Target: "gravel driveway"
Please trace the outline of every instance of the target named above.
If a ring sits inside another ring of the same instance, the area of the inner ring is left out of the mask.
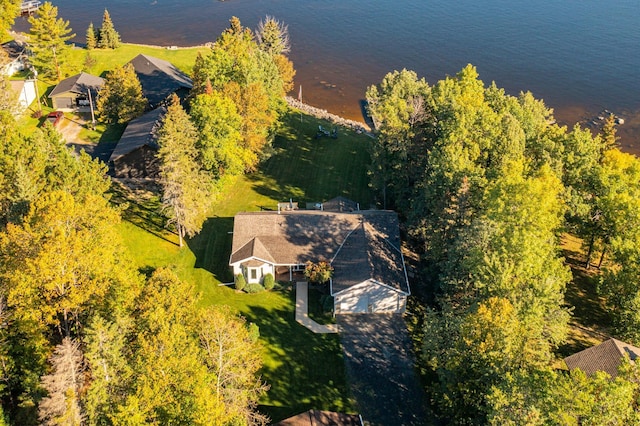
[[[338,315],[338,322],[341,328],[340,337],[342,344],[350,386],[364,420],[373,426],[407,426],[432,424],[427,418],[426,399],[414,368],[414,360],[410,338],[403,319],[400,315],[364,315]]]

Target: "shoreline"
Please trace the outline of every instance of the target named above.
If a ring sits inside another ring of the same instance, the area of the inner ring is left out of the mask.
[[[289,106],[300,110],[319,119],[324,119],[330,121],[334,124],[349,128],[357,132],[364,133],[371,137],[374,136],[370,126],[363,122],[347,119],[327,111],[327,110],[312,106],[298,100],[290,96],[285,96],[285,100]]]

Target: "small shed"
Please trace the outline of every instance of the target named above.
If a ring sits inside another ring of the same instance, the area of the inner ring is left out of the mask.
[[[12,89],[18,96],[19,109],[23,111],[36,99],[36,93],[35,80],[11,80],[10,82]]]
[[[109,159],[109,163],[115,176],[121,178],[154,178],[158,176],[159,172],[159,165],[156,156],[158,147],[157,142],[157,130],[160,128],[162,119],[167,110],[162,107],[151,111],[129,122],[120,140],[116,146]]]
[[[151,108],[155,108],[170,96],[175,93],[183,100],[193,87],[193,83],[190,78],[171,63],[148,55],[140,54],[129,62],[133,67],[142,87],[143,94],[149,103]]]
[[[57,110],[62,110],[86,112],[90,111],[90,101],[94,102],[95,109],[95,101],[98,93],[105,83],[103,78],[82,72],[78,74],[63,80],[53,89],[49,96],[52,101],[53,108]]]

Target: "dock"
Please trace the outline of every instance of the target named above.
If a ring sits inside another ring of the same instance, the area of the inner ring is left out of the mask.
[[[21,15],[30,15],[36,12],[42,4],[43,3],[39,0],[23,0],[21,4]]]

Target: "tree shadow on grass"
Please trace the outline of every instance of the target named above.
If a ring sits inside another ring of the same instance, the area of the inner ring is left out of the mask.
[[[274,155],[260,165],[260,172],[246,176],[253,182],[254,191],[272,199],[285,201],[291,198],[295,201],[325,201],[340,195],[354,200],[367,207],[370,203],[371,195],[368,185],[367,168],[370,161],[368,150],[369,140],[364,136],[359,136],[340,128],[338,138],[315,138],[319,126],[331,129],[336,125],[324,120],[319,120],[309,116],[293,113],[285,117],[283,127],[274,140]]]
[[[254,305],[244,314],[248,321],[255,323],[259,326],[261,338],[272,364],[263,366],[262,373],[263,378],[270,386],[267,397],[263,399],[263,404],[259,406],[260,410],[271,417],[272,421],[276,422],[299,413],[312,409],[346,412],[353,412],[353,403],[347,386],[343,356],[338,335],[334,334],[315,334],[296,322],[294,318],[294,290],[287,295],[292,299],[288,309],[269,309]]]
[[[610,332],[611,318],[606,310],[604,300],[597,292],[598,276],[596,270],[586,270],[584,264],[584,255],[576,251],[564,250],[565,259],[571,270],[573,278],[567,285],[565,296],[565,304],[572,308],[571,329],[566,343],[557,349],[558,354],[564,357],[585,349],[607,339]]]
[[[186,241],[187,244],[196,257],[195,267],[204,269],[213,274],[218,281],[222,282],[229,282],[233,281],[233,275],[228,264],[231,252],[233,224],[233,217],[210,217],[204,223],[200,233]]]

